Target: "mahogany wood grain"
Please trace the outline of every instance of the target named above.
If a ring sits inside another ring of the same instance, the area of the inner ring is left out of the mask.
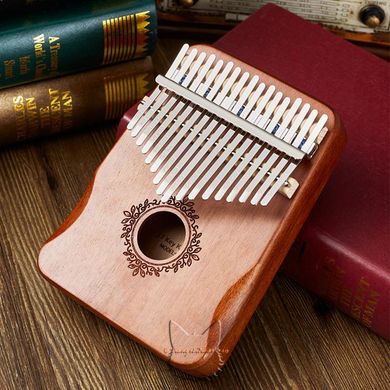
[[[180,211],[185,206],[180,203],[176,213],[188,221],[182,253],[178,252],[174,260],[198,250],[199,260],[174,272],[161,271],[161,275],[141,276],[142,268],[135,274],[128,268],[121,223],[124,218],[124,211],[158,198],[152,183],[153,176],[129,131],[117,143],[97,171],[94,181],[75,210],[56,234],[42,249],[39,259],[39,267],[44,276],[78,301],[165,360],[193,375],[210,375],[216,372],[227,360],[257,305],[264,294],[324,185],[341,153],[345,139],[338,117],[326,106],[302,94],[280,81],[209,47],[198,47],[207,52],[213,52],[226,61],[231,60],[250,74],[258,74],[267,85],[273,84],[293,99],[300,96],[320,112],[329,114],[328,133],[317,154],[310,162],[305,161],[294,174],[301,187],[292,200],[278,196],[266,207],[256,207],[246,204],[196,200],[193,207],[197,218],[198,231],[191,226],[191,218]],[[172,211],[172,204],[150,208],[150,215]],[[153,261],[142,254],[135,238],[133,248],[140,260],[148,264]],[[142,228],[144,222],[135,218],[132,236],[137,237],[137,227]],[[197,232],[201,233],[200,243],[194,246],[190,238]],[[174,235],[164,230],[176,246],[177,241]],[[156,262],[173,267],[174,262]]]
[[[27,143],[23,145],[0,149],[0,388],[5,390],[34,389],[217,389],[386,389],[390,380],[390,373],[388,369],[389,344],[356,322],[322,303],[282,275],[277,275],[249,323],[229,361],[218,376],[207,379],[195,379],[176,370],[71,300],[43,280],[36,267],[36,260],[40,246],[76,205],[97,167],[113,145],[116,128],[107,126],[103,129]],[[166,40],[160,39],[154,59],[157,71],[164,72],[183,42],[179,39]]]

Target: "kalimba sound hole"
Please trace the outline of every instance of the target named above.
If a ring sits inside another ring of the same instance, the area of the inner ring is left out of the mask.
[[[138,246],[144,255],[153,260],[166,260],[177,255],[182,249],[185,237],[185,225],[179,216],[169,211],[158,211],[145,219],[139,229],[137,237]]]

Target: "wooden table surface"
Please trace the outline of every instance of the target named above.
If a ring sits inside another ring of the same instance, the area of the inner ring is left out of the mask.
[[[115,125],[38,141],[0,149],[0,389],[195,389],[199,388],[246,389],[382,389],[389,388],[389,344],[351,319],[329,308],[282,275],[278,275],[253,317],[229,361],[218,376],[206,379],[192,378],[172,368],[51,286],[39,274],[36,263],[39,250],[43,243],[60,224],[77,203],[97,167],[114,143]],[[158,73],[165,70],[182,42],[174,39],[161,39],[154,55],[155,68]]]

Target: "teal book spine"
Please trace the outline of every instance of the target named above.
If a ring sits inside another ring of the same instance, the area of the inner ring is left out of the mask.
[[[36,3],[45,2],[45,0],[0,0],[0,11],[11,10],[24,10],[36,4]]]
[[[16,85],[66,74],[137,58],[143,57],[151,53],[155,45],[157,25],[155,4],[153,0],[116,0],[108,2],[104,1],[85,2],[77,6],[72,4],[43,12],[35,13],[27,18],[14,19],[10,22],[1,23],[0,30],[0,89]]]
[[[34,12],[39,12],[43,10],[49,9],[53,9],[61,7],[66,7],[71,4],[76,4],[80,1],[76,0],[0,0],[0,21],[1,23],[5,20],[10,17],[14,18],[17,15],[27,15]],[[91,2],[96,0],[82,0],[84,4]]]

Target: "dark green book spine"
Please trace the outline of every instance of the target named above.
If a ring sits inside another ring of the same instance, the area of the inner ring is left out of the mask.
[[[68,8],[35,15],[21,25],[21,21],[16,20],[0,27],[0,88],[11,86],[105,65],[145,56],[151,53],[156,39],[156,19],[155,2],[151,0],[111,1],[110,2],[98,1]]]
[[[12,15],[12,17],[16,16],[17,14],[21,14],[25,15],[31,12],[39,12],[40,10],[51,9],[67,6],[67,5],[72,3],[75,4],[81,1],[78,0],[0,0],[0,22],[6,19]],[[83,0],[84,4],[90,3],[95,0]]]
[[[0,11],[17,10],[22,10],[27,9],[32,5],[39,2],[45,0],[0,0]]]

